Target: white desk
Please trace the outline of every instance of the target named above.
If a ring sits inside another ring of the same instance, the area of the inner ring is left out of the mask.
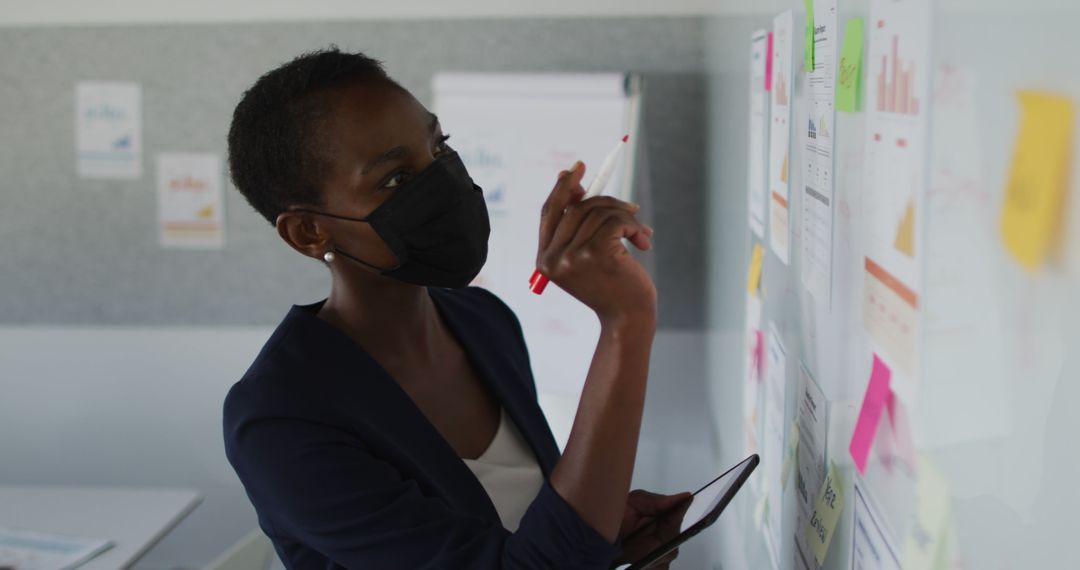
[[[81,566],[78,570],[116,570],[130,567],[184,518],[201,502],[201,495],[193,490],[179,489],[113,487],[44,486],[0,485],[0,525],[30,530],[90,538],[108,539],[115,543],[113,547]]]

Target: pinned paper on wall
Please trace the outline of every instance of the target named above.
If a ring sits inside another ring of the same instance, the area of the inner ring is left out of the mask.
[[[793,13],[789,9],[774,18],[773,80],[770,110],[769,171],[768,181],[769,185],[769,244],[772,251],[786,265],[790,260],[790,172],[792,164],[790,144],[793,92]]]
[[[132,179],[142,177],[141,85],[133,82],[82,81],[75,85],[75,124],[77,170],[78,176],[83,178]]]
[[[775,568],[780,568],[780,554],[782,546],[783,498],[784,490],[782,470],[785,452],[784,441],[786,421],[786,351],[774,322],[770,323],[768,329],[767,344],[765,348],[767,360],[765,378],[762,467],[773,496],[770,501],[766,516],[768,530],[766,534],[770,558]]]
[[[877,455],[886,469],[891,471],[898,460],[912,470],[916,469],[916,457],[909,418],[903,404],[894,392],[890,392],[885,406],[887,422],[882,423],[884,432],[877,435],[876,442]]]
[[[744,358],[743,406],[744,450],[747,455],[759,452],[760,430],[759,426],[761,417],[759,399],[759,388],[764,362],[764,337],[761,327],[762,303],[756,295],[747,295],[747,302],[745,322],[745,336],[746,342]],[[750,488],[757,490],[760,475],[752,475],[750,479]]]
[[[874,353],[872,371],[849,447],[849,451],[860,474],[865,473],[868,457],[879,427],[881,415],[887,404],[890,396],[891,369]]]
[[[804,63],[804,70],[810,72],[814,70],[815,64],[815,43],[814,39],[815,33],[814,4],[814,0],[805,0],[806,21],[805,30]]]
[[[752,253],[748,275],[748,292],[752,295],[757,296],[761,278],[763,255],[764,251],[760,243],[755,243]]]
[[[1013,156],[1010,174],[1002,211],[1001,230],[1006,247],[1017,261],[1028,271],[1034,271],[1052,254],[1060,238],[1062,215],[1067,188],[1074,133],[1075,109],[1073,102],[1067,98],[1039,92],[1026,91],[1019,94],[1022,116]]]
[[[164,153],[157,156],[159,215],[159,244],[166,248],[203,249],[221,249],[225,241],[222,181],[223,174],[220,157],[216,154],[200,153]]]
[[[857,112],[860,108],[862,96],[863,23],[862,18],[853,18],[847,21],[842,48],[837,84],[836,105],[837,110],[843,112]]]
[[[887,528],[881,511],[862,487],[857,480],[853,487],[854,492],[853,503],[853,530],[851,560],[852,570],[902,570],[897,549]]]
[[[933,463],[925,457],[919,457],[914,501],[915,507],[905,542],[902,559],[904,568],[939,568],[940,561],[945,560],[948,547],[951,515],[950,494],[947,481]]]
[[[752,233],[762,240],[765,236],[765,225],[768,191],[766,162],[768,154],[767,144],[768,130],[768,93],[765,88],[765,82],[767,75],[767,47],[768,35],[765,30],[756,30],[751,38],[749,99],[750,103],[748,145],[748,222]]]
[[[794,567],[803,570],[816,570],[817,565],[813,563],[814,557],[805,531],[812,517],[817,492],[821,487],[826,476],[826,456],[828,421],[828,403],[821,388],[804,365],[800,364],[800,395],[795,425],[798,425],[797,469],[795,479],[796,524],[794,534]]]
[[[815,559],[819,565],[823,564],[827,553],[844,504],[843,483],[837,470],[835,464],[830,463],[829,472],[814,503],[814,507],[805,531],[806,538]]]

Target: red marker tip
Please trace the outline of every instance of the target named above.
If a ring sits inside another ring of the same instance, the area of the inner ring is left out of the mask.
[[[549,281],[547,277],[545,276],[537,269],[534,272],[529,281],[530,289],[532,292],[538,295],[542,294]]]
[[[625,135],[622,139],[622,142],[626,143],[627,142],[628,142],[629,135]]]

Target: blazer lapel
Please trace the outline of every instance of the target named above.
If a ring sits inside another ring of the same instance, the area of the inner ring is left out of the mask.
[[[549,477],[559,455],[558,449],[542,411],[525,383],[532,381],[531,372],[520,370],[509,352],[490,342],[491,339],[504,339],[509,337],[498,325],[464,304],[448,298],[449,294],[433,289],[431,295],[443,318],[464,349],[480,377],[506,410],[535,454],[545,478]],[[523,378],[523,373],[530,376]]]

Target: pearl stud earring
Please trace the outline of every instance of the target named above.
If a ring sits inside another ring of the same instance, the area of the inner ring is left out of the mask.
[[[335,259],[335,255],[333,251],[328,251],[324,254],[323,258],[326,264],[328,264],[332,263]]]

